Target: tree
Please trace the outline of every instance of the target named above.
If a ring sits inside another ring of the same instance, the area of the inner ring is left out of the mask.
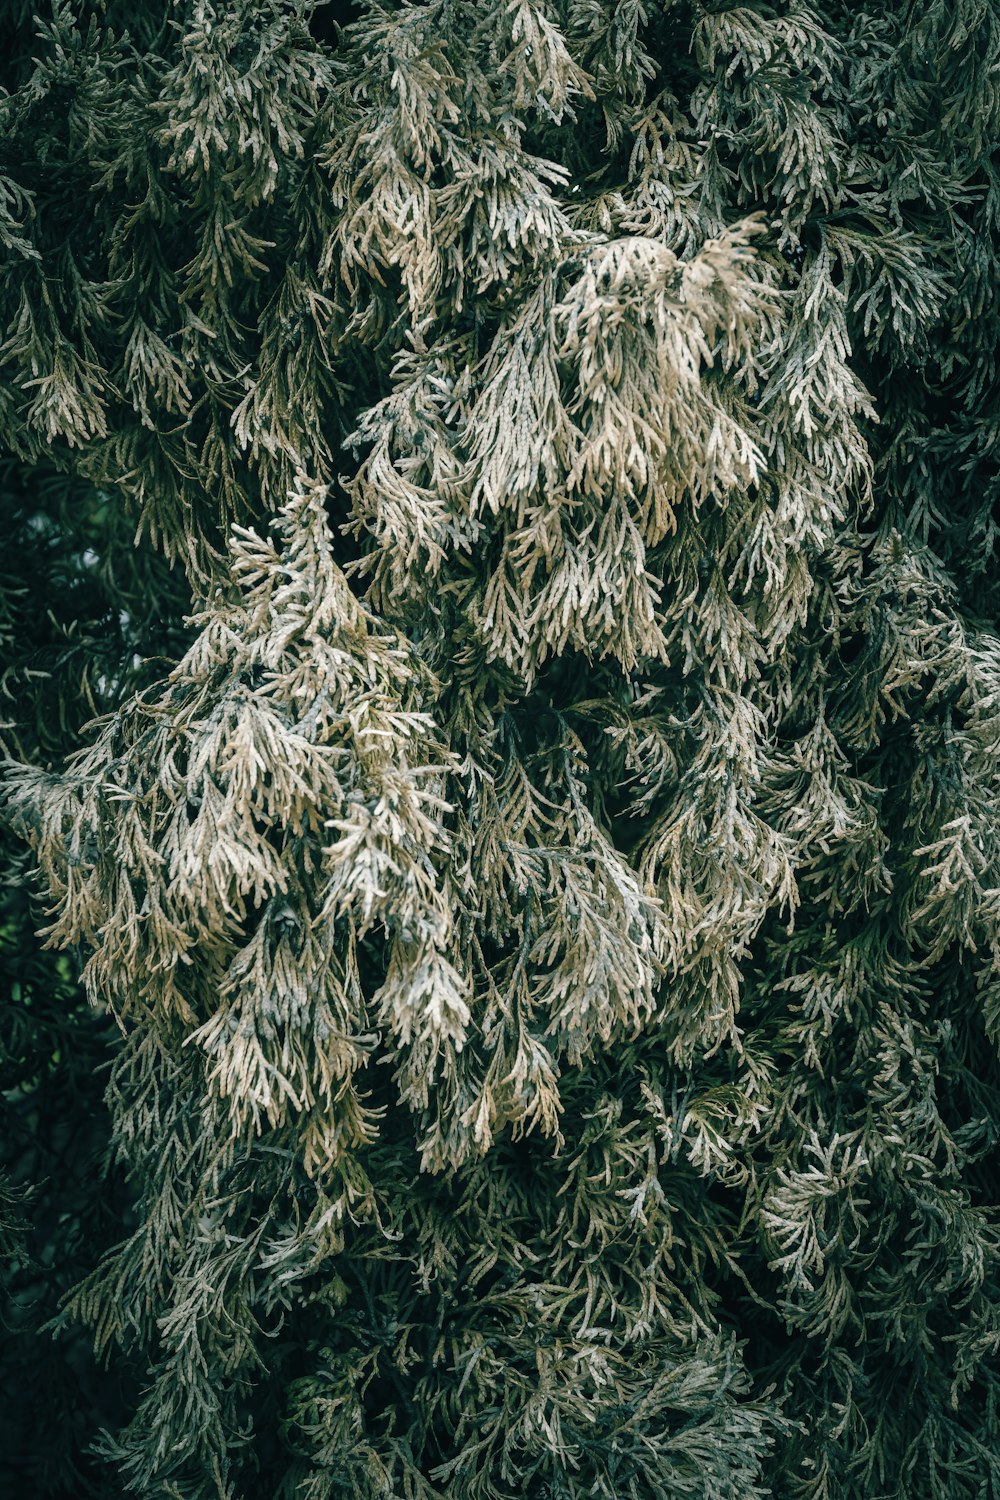
[[[337,11],[292,0],[58,0],[41,16],[8,4],[0,179],[0,437],[7,455],[5,859],[7,1177],[0,1179],[14,1357],[34,1342],[62,1443],[21,1415],[13,1461],[39,1494],[168,1497],[730,1500],[987,1500],[1000,1494],[997,1136],[1000,1131],[1000,571],[996,512],[1000,8],[991,0],[710,4],[697,0],[373,0]],[[36,859],[42,915],[24,897],[25,847]]]

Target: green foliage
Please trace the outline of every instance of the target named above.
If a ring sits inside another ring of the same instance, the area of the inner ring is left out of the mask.
[[[31,1344],[46,1396],[7,1377],[17,1475],[45,1496],[455,1500],[996,1500],[1000,1493],[1000,817],[1000,671],[996,384],[1000,10],[992,0],[711,4],[693,0],[366,0],[348,11],[287,0],[58,0],[39,18],[9,5],[0,111],[0,439],[4,452],[4,906],[0,966],[9,997],[1,1055],[9,1129],[0,1199],[14,1370]],[[33,914],[23,888],[30,847],[48,915]]]
[[[124,1358],[108,1376],[95,1366],[86,1331],[78,1328],[58,1347],[39,1331],[103,1248],[119,1240],[130,1209],[118,1174],[107,1162],[109,1123],[102,1097],[113,1049],[114,1024],[90,1007],[75,982],[77,956],[41,951],[32,936],[45,914],[30,898],[29,863],[24,846],[5,827],[0,838],[0,1110],[0,1216],[17,1234],[3,1237],[2,1321],[5,1346],[0,1378],[4,1417],[4,1458],[28,1494],[86,1494],[95,1469],[84,1452],[98,1424],[119,1410],[120,1393],[134,1377]],[[133,547],[133,530],[118,505],[57,472],[8,465],[2,475],[5,526],[0,611],[3,669],[0,679],[0,738],[23,755],[58,763],[77,743],[82,723],[161,671],[163,653],[177,651],[185,589],[154,557]]]

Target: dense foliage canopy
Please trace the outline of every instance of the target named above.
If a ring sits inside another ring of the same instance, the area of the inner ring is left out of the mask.
[[[3,807],[0,1240],[7,1261],[1,1459],[27,1496],[204,1500],[997,1500],[1000,1495],[1000,511],[998,503],[999,0],[369,0],[339,7],[275,0],[6,0],[0,19],[0,436]]]

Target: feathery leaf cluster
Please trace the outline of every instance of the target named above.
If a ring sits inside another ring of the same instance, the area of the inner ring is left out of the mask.
[[[5,863],[0,965],[10,997],[0,1047],[9,1128],[0,1205],[15,1353],[46,1318],[58,1334],[40,1370],[63,1370],[61,1445],[23,1419],[12,1461],[40,1494],[183,1500],[501,1500],[993,1500],[1000,1495],[1000,666],[997,447],[1000,9],[994,0],[746,0],[370,0],[340,9],[298,0],[52,0],[41,17],[9,4],[0,124],[0,439],[9,533],[2,612]],[[47,916],[24,895],[29,847]]]

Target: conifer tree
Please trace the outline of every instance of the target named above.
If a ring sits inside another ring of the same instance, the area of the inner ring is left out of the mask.
[[[3,1080],[7,1464],[26,1494],[167,1500],[996,1500],[1000,1495],[1000,521],[997,517],[1000,6],[993,0],[358,0],[353,6],[274,0],[7,0],[0,99],[0,444],[3,450]]]

